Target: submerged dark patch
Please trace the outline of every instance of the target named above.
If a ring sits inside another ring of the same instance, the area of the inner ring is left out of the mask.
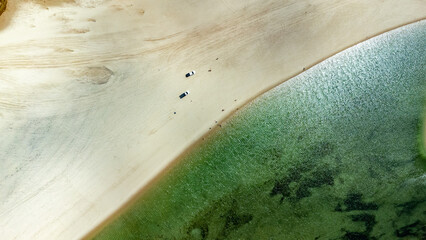
[[[234,199],[235,191],[229,195],[225,196],[214,203],[207,209],[201,212],[192,220],[190,226],[186,229],[187,236],[196,237],[200,239],[226,239],[229,235],[238,230],[242,226],[251,222],[253,218],[253,214],[244,213],[239,210],[239,203]]]
[[[426,227],[425,223],[424,223],[419,220],[417,220],[417,221],[413,223],[400,228],[395,231],[395,235],[398,237],[406,237],[410,236],[417,237],[420,239],[426,239]]]
[[[281,203],[288,198],[291,202],[295,202],[307,197],[311,196],[311,189],[321,187],[325,185],[334,185],[334,176],[337,171],[333,170],[326,165],[316,164],[312,161],[305,161],[291,168],[286,176],[281,179],[275,181],[275,184],[270,192],[270,196],[273,197],[277,195],[281,195],[280,202]],[[291,183],[295,186],[290,187]]]
[[[290,194],[291,194],[289,185],[291,182],[289,179],[285,178],[275,182],[274,186],[270,193],[270,196],[281,195],[280,202],[282,203],[284,199],[290,196]]]
[[[362,213],[364,214],[352,215],[351,216],[352,221],[357,222],[364,222],[365,226],[365,231],[368,235],[371,232],[374,226],[377,222],[376,223],[375,216],[371,214]]]
[[[179,174],[169,174],[141,208],[127,212],[125,216],[116,221],[115,228],[103,235],[110,239],[131,239],[127,233],[137,239],[284,239],[391,239],[402,238],[423,239],[424,203],[418,201],[424,199],[424,170],[415,165],[417,151],[416,132],[412,125],[423,107],[420,95],[424,96],[424,70],[421,66],[417,76],[406,71],[419,62],[424,62],[424,37],[397,41],[393,38],[384,39],[386,47],[378,50],[369,44],[367,50],[357,51],[356,62],[347,66],[333,64],[346,62],[345,58],[337,58],[324,67],[313,68],[320,75],[312,75],[307,79],[288,81],[289,86],[271,92],[269,96],[253,103],[249,108],[220,129],[208,144],[204,145],[188,156],[176,170]],[[421,37],[426,33],[422,24]],[[419,53],[410,60],[413,51]],[[393,44],[392,53],[386,50]],[[391,61],[396,61],[396,66],[392,66]],[[326,70],[332,65],[333,71]]]
[[[336,206],[335,211],[345,211],[364,210],[376,210],[378,209],[378,205],[374,203],[366,203],[362,201],[362,194],[358,193],[349,193],[343,202],[345,207],[343,209],[340,203]]]
[[[411,214],[420,204],[426,202],[423,200],[413,200],[415,201],[411,201],[400,204],[397,205],[397,214],[398,216],[405,215],[411,215]]]
[[[346,232],[343,238],[345,240],[373,240],[373,239],[369,237],[366,233],[362,232]]]
[[[372,240],[376,239],[375,237],[371,236],[371,231],[372,233],[373,228],[376,224],[375,216],[371,214],[363,213],[361,214],[351,215],[350,217],[353,222],[363,222],[365,226],[365,230],[360,232],[347,231],[343,229],[345,233],[343,237],[344,240]]]
[[[236,209],[230,209],[226,214],[224,217],[225,219],[225,226],[222,233],[222,236],[225,237],[232,231],[250,222],[253,218],[253,216],[249,214],[239,214],[234,210]]]

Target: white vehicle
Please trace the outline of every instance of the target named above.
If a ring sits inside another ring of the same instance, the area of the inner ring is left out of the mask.
[[[189,77],[195,74],[195,71],[192,71],[188,73],[184,76]]]
[[[187,91],[183,93],[178,97],[181,99],[188,95],[188,94],[191,92]]]

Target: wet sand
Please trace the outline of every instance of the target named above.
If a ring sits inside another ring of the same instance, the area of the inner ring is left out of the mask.
[[[3,203],[0,209],[0,232],[5,238],[58,239],[71,239],[80,238],[92,230],[119,209],[192,144],[217,126],[222,120],[251,99],[322,60],[350,46],[388,30],[424,18],[423,4],[418,1],[359,1],[355,4],[351,1],[222,1],[220,5],[215,1],[192,3],[184,1],[131,1],[125,2],[72,0],[66,1],[8,1],[7,9],[0,17],[0,128],[3,134],[0,144],[0,157],[2,161],[0,199]],[[192,93],[180,100],[178,96],[187,89]],[[192,70],[198,72],[189,78],[184,75]]]

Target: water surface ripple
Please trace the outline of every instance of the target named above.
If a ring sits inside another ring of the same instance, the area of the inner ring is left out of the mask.
[[[426,239],[426,190],[425,159],[419,153],[419,137],[426,96],[426,20],[387,33],[357,45],[321,63],[263,95],[247,106],[224,124],[221,130],[213,134],[187,156],[134,205],[98,235],[99,239],[352,239]]]

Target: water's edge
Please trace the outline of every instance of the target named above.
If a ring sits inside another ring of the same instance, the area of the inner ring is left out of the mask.
[[[316,174],[322,175],[320,177],[325,178],[322,184],[318,187],[320,189],[330,184],[329,184],[331,180],[329,179],[332,174],[334,176],[334,171],[343,171],[338,169],[339,167],[335,166],[334,167],[327,168],[328,170],[325,172],[322,171],[321,168],[324,168],[325,165],[332,164],[330,161],[330,159],[321,161],[325,161],[324,166],[319,168],[318,167],[313,167],[317,169],[313,172],[310,170],[307,171],[306,174],[312,174],[315,175]],[[331,155],[334,150],[333,150],[336,147],[332,146],[333,144],[327,141],[325,142],[323,141],[319,143],[320,145],[317,146],[311,146],[314,147],[311,150],[305,149],[306,151],[314,151],[316,153],[309,158],[316,158],[315,155],[318,155],[319,154],[320,156],[325,155],[323,156],[324,158],[330,158]],[[289,179],[285,180],[285,179],[277,180],[275,183],[272,182],[264,183],[265,184],[272,187],[268,187],[273,189],[271,190],[270,195],[273,195],[273,197],[278,194],[283,196],[283,199],[285,194],[282,193],[281,190],[284,187],[282,186],[283,184],[280,183],[280,181],[282,182],[283,180],[285,183],[286,181],[291,181]],[[253,216],[252,217],[249,217],[249,215],[246,214],[244,215],[243,213],[241,216],[239,216],[239,213],[233,212],[228,209],[228,210],[225,209],[223,211],[227,212],[228,211],[228,216],[229,214],[232,214],[230,215],[231,218],[241,219],[241,222],[244,222],[243,226],[245,224],[252,222]],[[195,232],[190,231],[188,234],[190,234],[189,236],[186,237],[194,237],[196,239],[197,236],[201,236],[205,230],[203,230],[203,227],[197,227],[195,226],[194,230]],[[347,193],[346,196],[341,196],[342,199],[346,198],[347,199],[352,197],[353,199],[351,200],[358,201],[360,205],[361,203],[360,201],[365,201],[361,199],[362,195],[360,196],[356,191],[352,193],[352,195],[349,195]],[[281,159],[282,158],[282,152],[280,152],[281,150],[278,149],[278,148],[274,148],[274,146],[271,151],[273,152],[270,152],[268,154],[272,154],[272,156],[280,156],[275,158]],[[216,233],[216,236],[222,236],[230,237],[230,233],[223,230],[221,232]],[[297,164],[293,166],[286,166],[291,168],[292,167],[300,170],[298,172],[302,171],[304,169],[298,169],[302,167],[303,168],[303,165],[308,164],[308,163],[304,163],[301,165],[298,165]],[[234,189],[233,191],[237,191],[236,195],[240,194],[244,195],[245,193],[243,193],[245,191],[240,189],[240,190],[237,189],[237,190]],[[244,179],[243,185],[250,185],[248,182],[251,182],[252,180],[249,179]],[[227,205],[231,205],[235,203],[232,203],[232,199],[229,199],[227,200],[221,200],[225,202],[227,202]],[[379,205],[375,203],[373,205],[368,205],[368,203],[363,203],[365,204],[373,209],[367,209],[367,210],[377,210],[377,209],[374,209],[375,207],[371,207],[375,204],[377,205],[376,207]],[[308,184],[308,186],[315,185],[316,184],[308,181],[312,181],[308,179],[306,181],[308,182],[302,184]],[[141,232],[139,230],[135,231],[141,234],[146,234],[146,231],[145,230]],[[343,203],[341,203],[341,207],[345,207],[345,202],[346,200],[343,201]],[[363,217],[370,218],[371,221],[371,214],[367,216],[367,215],[364,216],[363,214]],[[148,220],[151,224],[155,224],[155,221]],[[182,166],[181,168],[188,168],[189,170],[190,166]],[[321,121],[327,121],[327,119],[316,119]],[[211,222],[212,221],[220,221],[216,219],[212,219],[209,220]],[[417,129],[416,136],[418,136],[420,131]],[[264,97],[264,98],[268,98],[273,93],[270,94],[268,93],[269,95]],[[232,121],[228,122],[230,125],[235,124]],[[220,135],[221,133],[215,132],[214,135]],[[352,232],[348,230],[346,234],[351,234]],[[283,203],[285,199],[278,201],[281,202],[281,205]],[[298,177],[299,179],[304,178],[304,176],[300,176]],[[186,233],[182,233],[181,231],[180,234],[184,234],[182,235],[183,238]],[[312,145],[312,142],[308,143],[307,146]],[[297,191],[291,194],[296,194],[296,198],[297,198]],[[146,214],[144,213],[144,215],[147,215],[153,217],[153,215]],[[279,91],[275,89],[270,92]],[[296,174],[297,175],[297,172],[292,173],[290,172],[290,174]],[[191,191],[190,187],[189,189],[186,189],[186,191]],[[201,220],[197,222],[202,222],[207,220]],[[230,128],[228,126],[225,126],[225,129]],[[235,224],[231,222],[232,224],[231,225],[235,227]],[[299,120],[309,120],[309,119],[299,119]],[[196,216],[193,216],[193,218],[200,218]],[[419,125],[419,122],[415,123],[418,126]],[[194,149],[195,152],[199,152],[196,149]],[[295,153],[293,155],[296,155],[301,153]],[[339,156],[333,156],[333,159]],[[214,215],[213,212],[210,213],[210,215]],[[145,225],[149,225],[147,222],[145,222]],[[371,234],[372,228],[368,234]],[[135,233],[129,232],[129,234],[135,234]],[[244,110],[248,112],[251,112],[249,110]],[[185,170],[182,170],[182,172],[187,172]],[[335,181],[333,177],[333,185]],[[210,234],[215,234],[210,231]],[[299,199],[306,199],[303,197]],[[364,232],[357,232],[357,233],[364,233]],[[301,135],[297,136],[298,139]],[[324,151],[325,148],[325,152],[322,153],[322,151]],[[255,172],[259,170],[257,168]],[[311,187],[308,187],[307,189],[310,189]],[[218,203],[212,203],[214,205]],[[257,147],[254,145],[252,147]],[[310,192],[311,190],[308,190],[308,192]],[[101,235],[105,237],[106,235]],[[373,139],[375,136],[372,136]],[[206,144],[203,144],[204,147]],[[341,155],[336,153],[334,154]],[[242,226],[239,226],[237,229]],[[296,183],[296,185],[300,183]],[[305,194],[309,194],[309,193],[305,193]],[[180,197],[180,196],[176,196],[176,197]],[[145,201],[149,201],[149,200],[145,200]],[[348,208],[348,206],[346,206],[346,208]],[[216,208],[220,208],[220,207],[216,207]],[[281,210],[286,211],[284,209]],[[226,221],[225,221],[225,225],[226,225]],[[339,211],[342,212],[343,210]],[[248,113],[245,113],[243,115]],[[297,122],[294,123],[297,124]],[[196,155],[197,153],[194,153]],[[189,161],[189,160],[186,160],[186,161]],[[185,163],[182,163],[184,165]],[[257,189],[257,187],[254,188]],[[155,192],[155,189],[153,190]],[[303,195],[302,193],[299,193]],[[231,234],[231,237],[232,237],[232,234]],[[206,236],[209,236],[209,235],[206,235]],[[125,230],[123,230],[125,232]]]

